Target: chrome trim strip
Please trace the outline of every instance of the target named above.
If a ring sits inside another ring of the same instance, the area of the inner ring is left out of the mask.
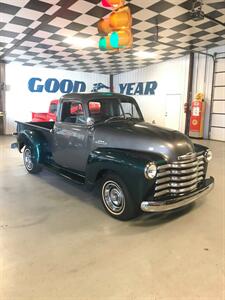
[[[158,170],[162,170],[170,168],[183,169],[194,167],[198,165],[200,165],[204,164],[204,161],[201,161],[200,159],[198,160],[193,161],[195,162],[185,163],[173,163],[160,166],[158,166]]]
[[[188,160],[189,159],[196,158],[197,154],[196,152],[192,153],[191,151],[190,153],[188,153],[184,155],[179,156],[178,159],[180,161]]]
[[[173,174],[176,175],[188,174],[193,173],[195,172],[204,170],[204,167],[202,166],[198,167],[192,168],[191,169],[179,170],[170,170],[163,172],[157,174],[157,178],[159,178],[164,177],[164,176]]]
[[[170,201],[159,202],[153,201],[144,201],[141,203],[141,207],[142,211],[147,212],[164,212],[183,207],[189,204],[206,195],[213,189],[214,185],[214,180],[211,176],[211,182],[208,186],[194,192],[188,195],[179,197],[174,199],[170,199]]]
[[[171,181],[179,182],[182,181],[190,180],[200,176],[203,176],[204,174],[204,172],[200,171],[202,172],[198,172],[191,175],[185,176],[179,176],[181,177],[173,176],[167,177],[160,179],[159,178],[156,182],[156,185],[164,183]]]
[[[180,156],[178,157],[178,161],[184,161],[193,159],[201,155],[205,155],[204,154],[205,151],[200,151],[202,152],[199,152],[195,153],[197,152],[191,153],[191,152],[185,155]]]
[[[196,189],[198,184],[199,183],[195,183],[195,184],[186,188],[177,189],[173,188],[171,188],[164,190],[158,192],[154,194],[154,197],[158,197],[166,194],[182,194],[188,192],[190,192]]]
[[[172,187],[173,188],[187,187],[192,185],[198,182],[199,182],[204,179],[203,177],[199,177],[191,181],[181,182],[175,183],[177,182],[172,182],[157,186],[156,186],[155,190],[157,191],[164,190],[164,189]],[[156,192],[155,196],[157,194]]]

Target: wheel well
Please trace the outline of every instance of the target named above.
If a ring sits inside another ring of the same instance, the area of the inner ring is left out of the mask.
[[[104,178],[102,177],[108,173],[112,173],[118,175],[113,171],[108,169],[104,169],[104,170],[99,171],[96,177],[96,181],[98,181],[102,178]]]
[[[28,138],[26,137],[21,137],[18,141],[19,147],[18,148],[20,153],[22,149],[26,146],[31,144]]]

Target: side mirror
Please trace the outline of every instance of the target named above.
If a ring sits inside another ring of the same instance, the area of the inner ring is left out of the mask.
[[[87,119],[87,125],[88,127],[92,127],[93,126],[95,122],[93,118],[89,117]]]

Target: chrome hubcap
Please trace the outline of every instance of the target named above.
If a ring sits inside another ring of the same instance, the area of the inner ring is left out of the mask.
[[[117,215],[121,214],[124,210],[125,206],[125,197],[122,190],[118,184],[113,181],[108,181],[103,185],[102,192],[102,197],[105,205],[108,210],[113,214]]]
[[[33,169],[33,165],[31,152],[30,149],[26,149],[24,153],[24,160],[25,166],[27,169],[27,170],[31,171]]]

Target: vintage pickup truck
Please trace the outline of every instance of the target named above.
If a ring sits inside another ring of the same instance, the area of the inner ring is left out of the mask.
[[[17,122],[17,142],[11,147],[18,147],[19,151],[23,151],[24,165],[29,173],[38,173],[44,165],[62,175],[89,186],[100,184],[101,197],[104,208],[112,216],[121,220],[127,220],[136,217],[141,211],[150,212],[162,212],[185,206],[208,193],[213,188],[214,178],[206,178],[207,166],[212,157],[212,152],[206,147],[193,143],[189,138],[180,132],[159,127],[145,122],[139,107],[133,98],[113,93],[94,93],[90,94],[68,94],[63,96],[58,107],[56,122],[28,123]],[[90,109],[93,105],[98,108],[93,111]]]

